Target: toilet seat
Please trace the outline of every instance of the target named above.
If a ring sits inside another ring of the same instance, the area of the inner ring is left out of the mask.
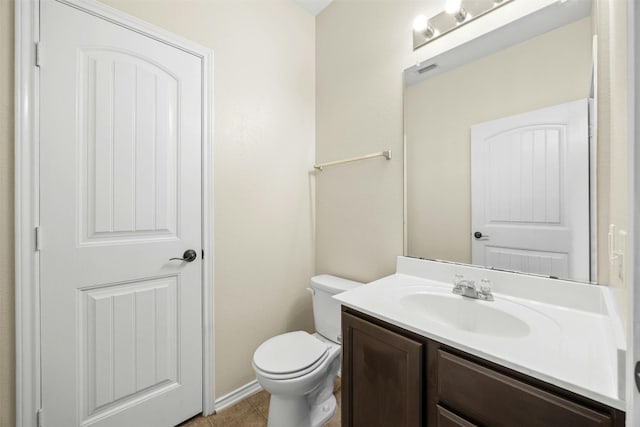
[[[312,372],[318,368],[318,366],[322,365],[326,360],[329,356],[329,352],[328,352],[315,363],[307,368],[303,369],[303,370],[290,373],[282,374],[277,374],[264,372],[260,370],[260,374],[264,377],[273,380],[286,380],[299,378]],[[254,368],[259,369],[254,364]]]
[[[299,377],[311,372],[324,362],[329,355],[329,346],[306,332],[302,331],[297,331],[276,336],[266,341],[256,350],[253,360],[254,367],[259,370],[263,376],[273,379],[289,379]]]

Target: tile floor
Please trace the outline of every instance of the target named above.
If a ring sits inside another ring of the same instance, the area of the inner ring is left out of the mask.
[[[245,399],[230,407],[224,409],[208,417],[198,416],[191,419],[179,425],[179,427],[266,427],[269,407],[269,393],[262,391]],[[340,422],[341,401],[340,378],[337,378],[334,388],[334,393],[338,404],[334,417],[323,427],[341,427],[341,420]]]

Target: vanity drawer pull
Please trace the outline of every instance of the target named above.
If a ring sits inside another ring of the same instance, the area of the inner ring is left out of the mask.
[[[458,413],[483,425],[492,426],[545,427],[551,426],[576,427],[597,427],[612,426],[612,417],[525,383],[501,373],[439,349],[437,359],[438,382],[437,387],[438,401]]]

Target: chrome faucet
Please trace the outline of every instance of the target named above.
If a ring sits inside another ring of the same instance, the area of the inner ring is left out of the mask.
[[[489,279],[482,279],[481,282],[480,291],[476,287],[475,281],[464,279],[462,275],[456,275],[454,281],[454,287],[452,292],[455,294],[470,298],[488,301],[493,301],[494,299],[491,290],[491,283]]]

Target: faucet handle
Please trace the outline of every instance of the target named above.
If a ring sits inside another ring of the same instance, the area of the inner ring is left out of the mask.
[[[492,283],[490,279],[485,278],[481,280],[480,292],[479,293],[482,297],[482,299],[489,300],[489,301],[493,300],[492,289]]]
[[[461,274],[456,274],[454,277],[454,282],[453,293],[456,294],[460,295],[463,293],[463,289],[461,285],[462,281],[464,280],[464,276]]]

